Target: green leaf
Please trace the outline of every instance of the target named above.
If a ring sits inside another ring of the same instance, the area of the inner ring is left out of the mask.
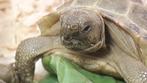
[[[113,77],[101,75],[93,73],[92,73],[81,68],[77,65],[70,61],[62,57],[60,56],[62,55],[57,54],[59,55],[55,54],[51,54],[53,55],[45,56],[42,61],[45,68],[47,70],[51,73],[55,73],[57,75],[57,79],[55,80],[58,80],[59,83],[125,83],[122,81],[120,81],[113,78]],[[50,78],[45,79],[48,81],[44,82],[40,82],[43,83],[55,83],[53,82],[49,82],[49,80]]]

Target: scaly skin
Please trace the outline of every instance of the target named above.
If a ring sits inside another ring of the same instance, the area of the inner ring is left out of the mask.
[[[17,76],[19,80],[19,83],[32,83],[34,75],[35,61],[42,57],[41,55],[48,51],[53,49],[56,48],[56,49],[60,47],[56,41],[58,38],[56,37],[38,37],[36,38],[31,38],[26,40],[22,42],[21,43],[18,48],[16,52],[16,61],[15,66],[16,64],[16,69],[19,69],[16,72]],[[59,47],[54,47],[57,46]]]
[[[38,38],[34,38],[28,39],[22,42],[19,46],[16,54],[16,69],[18,69],[16,72],[16,74],[18,78],[19,82],[17,83],[32,83],[33,81],[34,71],[35,61],[41,57],[43,56],[41,55],[51,50],[48,49],[52,49],[54,47],[51,41],[51,40],[55,38],[43,37],[36,37]],[[109,57],[105,57],[103,58],[106,63],[110,64],[112,68],[116,69],[127,82],[128,83],[147,83],[146,76],[147,69],[146,68],[141,62],[135,59],[130,56],[127,55],[129,54],[125,52],[120,49],[116,44],[112,44],[111,49],[111,50],[110,54],[106,55]],[[101,66],[98,64],[96,64],[100,61],[91,58],[91,61],[85,62],[86,59],[85,57],[84,61],[82,57],[78,57],[76,63],[80,65],[89,70],[93,70],[100,67],[104,67],[106,65]],[[74,59],[71,57],[67,57],[72,60]],[[102,70],[104,70],[100,68],[97,72]],[[89,58],[90,57],[87,57],[88,60]],[[60,45],[55,44],[58,46]],[[77,56],[79,56],[78,54]],[[53,46],[50,46],[51,45]],[[94,63],[91,63],[92,62]]]
[[[106,39],[111,43],[105,44],[109,46],[108,53],[104,53],[100,51],[96,56],[101,56],[99,55],[100,53],[102,57],[98,57],[91,58],[93,56],[86,54],[90,57],[84,58],[84,57],[82,53],[78,54],[74,54],[76,55],[77,55],[76,62],[71,55],[75,56],[71,53],[68,58],[74,61],[86,69],[91,70],[97,70],[96,72],[102,71],[105,67],[109,65],[109,68],[102,72],[112,71],[111,70],[114,72],[117,72],[117,76],[119,73],[123,79],[124,78],[127,83],[147,83],[147,70],[146,66],[142,63],[140,57],[138,53],[138,50],[136,46],[136,42],[134,42],[130,35],[128,35],[125,31],[118,29],[118,26],[116,26],[112,22],[112,24],[108,22],[109,23],[105,22],[109,30],[110,34],[110,38],[109,40],[106,36]],[[18,48],[16,54],[16,61],[15,65],[17,70],[16,71],[16,75],[18,78],[19,83],[32,83],[34,74],[35,61],[42,57],[42,55],[54,49],[59,49],[63,48],[61,43],[60,42],[59,34],[58,36],[39,37],[33,38],[28,39],[22,42],[21,43]],[[93,38],[88,42],[88,44],[95,43],[95,41],[91,40],[97,38],[97,31],[98,31],[101,26],[95,24],[98,24],[94,22],[98,22],[103,21],[97,19],[99,16],[96,14],[90,15],[91,13],[92,11],[89,13],[89,10],[80,10],[80,11],[77,10],[72,12],[78,15],[69,18],[68,21],[64,21],[66,22],[62,24],[65,24],[70,25],[67,22],[73,21],[72,25],[74,22],[83,19],[81,20],[85,20],[81,22],[75,22],[79,25],[77,26],[79,27],[64,26],[65,30],[66,33],[67,29],[73,28],[71,29],[78,34],[77,36],[73,35],[72,32],[68,34],[65,34],[68,36],[74,36],[72,37],[76,39],[71,40],[67,38],[66,42],[70,43],[77,44],[76,40],[78,40],[78,42],[83,42],[84,38],[86,42],[88,38]],[[85,28],[84,24],[92,24],[93,23],[94,28],[88,29],[89,33],[90,31],[94,31],[87,35],[87,32],[84,33],[84,35],[80,32],[74,29],[83,30],[83,28]],[[99,60],[100,60],[103,59],[103,64],[99,64]],[[81,18],[75,17],[80,15],[78,14],[82,15],[79,17]],[[65,36],[64,33],[61,38],[61,39]],[[79,41],[82,37],[83,41]],[[88,19],[88,22],[91,21],[90,23],[86,23]],[[87,18],[85,18],[89,15],[91,16]],[[76,48],[78,47],[74,46],[72,47]],[[76,19],[75,21],[71,19]],[[81,13],[81,11],[84,11],[84,12]],[[79,24],[77,23],[81,23],[83,24]],[[71,44],[67,44],[65,45],[69,45]],[[92,58],[89,60],[87,59]],[[98,17],[97,18],[93,18],[96,17]],[[102,38],[100,37],[98,37],[98,38]],[[79,56],[81,56],[81,57],[77,57]],[[88,14],[88,15],[84,15],[87,14]]]
[[[112,34],[116,36],[112,36],[112,43],[110,43],[110,47],[111,49],[106,56],[101,58],[97,57],[93,58],[81,56],[80,54],[70,55],[67,58],[74,61],[86,69],[91,70],[98,70],[95,72],[98,72],[106,69],[104,68],[106,68],[110,68],[105,70],[107,71],[112,71],[110,70],[112,67],[115,73],[116,71],[118,76],[118,73],[125,79],[127,83],[147,83],[147,74],[146,76],[147,69],[142,62],[138,61],[140,60],[136,58],[136,59],[131,56],[131,54],[132,52],[125,50],[121,49],[125,47],[122,46],[129,48],[129,46],[128,44],[130,43],[129,36],[125,36],[124,33],[117,31],[119,33],[116,33],[115,28],[114,28],[111,33]],[[18,69],[16,74],[19,79],[18,78],[19,82],[17,83],[32,83],[34,74],[34,71],[35,61],[41,57],[42,57],[43,54],[50,51],[50,53],[52,49],[62,47],[58,37],[38,37],[34,38],[31,38],[26,40],[22,42],[21,43],[18,48],[16,54],[16,69]],[[99,62],[102,58],[104,64],[99,63]],[[125,42],[118,42],[123,40],[129,40]],[[106,65],[105,63],[109,64],[109,67],[108,66],[106,67]],[[75,57],[77,58],[74,58]]]

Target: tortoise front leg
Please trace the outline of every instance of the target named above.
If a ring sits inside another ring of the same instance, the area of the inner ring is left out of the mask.
[[[140,56],[142,60],[145,64],[147,67],[147,32],[145,31],[147,28],[147,27],[143,27],[140,26],[136,24],[130,19],[129,18],[131,17],[127,17],[120,14],[115,14],[111,12],[103,10],[100,11],[103,13],[101,13],[104,18],[110,21],[115,23],[115,24],[119,26],[119,29],[123,30],[132,37],[136,44],[137,47],[138,45],[137,51],[138,49],[139,54],[143,56]],[[146,19],[144,18],[140,18],[139,17],[141,17],[136,15],[137,18],[139,18],[139,19],[136,19],[137,20]],[[145,22],[141,22],[140,20],[140,24],[142,24],[142,26],[144,25],[142,23],[146,23],[146,21],[147,20],[144,20]],[[140,11],[144,11],[140,9],[141,10],[137,10],[138,12]],[[138,15],[140,15],[139,13]],[[129,16],[131,16],[130,14]]]
[[[22,42],[21,43],[18,47],[16,53],[16,64],[15,62],[16,70],[16,75],[19,81],[19,83],[32,83],[34,74],[35,62],[37,60],[41,57],[41,55],[50,50],[56,48],[60,47],[61,43],[59,46],[60,41],[59,43],[59,35],[60,29],[59,24],[58,20],[59,22],[59,16],[57,12],[52,12],[54,13],[50,13],[50,14],[45,16],[38,21],[38,25],[41,31],[41,35],[44,36],[49,36],[47,37],[39,37],[27,39]]]
[[[120,74],[125,80],[128,83],[147,83],[147,68],[144,64],[144,63],[140,61],[143,59],[139,57],[141,57],[138,52],[138,46],[137,48],[136,43],[130,35],[129,35],[124,31],[120,29],[120,26],[116,26],[114,23],[107,21],[105,21],[106,24],[108,28],[111,38],[110,51],[111,51],[110,54],[107,55],[110,59],[109,63],[113,65],[111,66],[114,66]]]
[[[116,48],[114,46],[112,50],[113,52],[110,60],[112,60],[112,63],[113,61],[116,69],[125,80],[127,83],[147,83],[147,68],[143,63],[136,59],[132,57],[128,54],[123,51],[120,50],[120,48]]]
[[[60,31],[60,26],[59,22],[60,14],[59,16],[58,12],[54,12],[50,13],[50,14],[45,16],[40,19],[37,23],[41,32],[41,35],[44,36],[54,36],[59,35]]]
[[[37,38],[32,38],[22,41],[20,45],[18,47],[16,53],[16,58],[15,56],[16,62],[15,64],[16,68],[16,76],[18,77],[19,83],[31,83],[33,82],[34,72],[35,65],[35,61],[42,57],[42,53],[43,54],[52,50],[56,48],[57,49],[58,47],[59,49],[61,45],[58,39],[60,38],[56,37],[35,37]]]

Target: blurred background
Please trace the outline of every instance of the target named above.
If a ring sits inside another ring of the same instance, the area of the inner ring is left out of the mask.
[[[43,16],[47,14],[48,14],[53,11],[59,6],[64,3],[65,0],[0,0],[0,63],[3,64],[8,64],[14,62],[14,58],[16,49],[19,43],[23,40],[27,38],[36,36],[40,35],[40,32],[36,24],[37,21]],[[34,78],[39,79],[45,74],[42,67],[40,62],[37,63],[36,77]]]

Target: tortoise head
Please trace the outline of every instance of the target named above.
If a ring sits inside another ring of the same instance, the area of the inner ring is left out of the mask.
[[[74,8],[76,9],[68,10],[62,14],[60,18],[61,26],[61,36],[60,36],[62,44],[67,48],[74,51],[89,52],[93,52],[98,50],[104,46],[105,46],[105,37],[104,22],[101,16],[97,13],[91,10],[85,9],[78,9]]]

